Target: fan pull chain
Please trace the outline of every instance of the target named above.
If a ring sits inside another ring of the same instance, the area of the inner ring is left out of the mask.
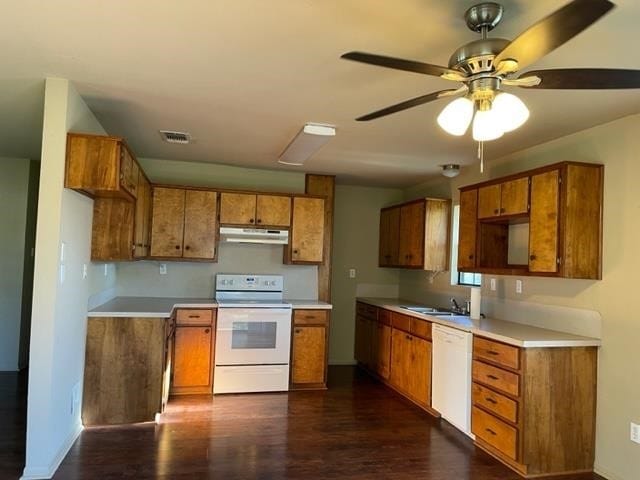
[[[480,173],[484,173],[484,142],[479,140],[478,145],[478,149],[477,154],[478,158],[480,161]]]

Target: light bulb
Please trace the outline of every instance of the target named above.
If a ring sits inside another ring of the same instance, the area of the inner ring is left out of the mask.
[[[459,136],[464,135],[468,128],[473,116],[473,109],[474,105],[472,101],[464,97],[455,100],[448,104],[442,111],[437,118],[438,124],[448,133],[452,135]]]
[[[500,123],[504,132],[509,132],[515,130],[525,123],[529,116],[529,111],[525,104],[516,96],[512,94],[500,91],[493,101],[492,110],[496,113],[496,117]]]
[[[475,115],[473,122],[472,133],[473,139],[477,141],[491,141],[500,138],[504,133],[502,126],[493,109],[487,110],[478,110]]]

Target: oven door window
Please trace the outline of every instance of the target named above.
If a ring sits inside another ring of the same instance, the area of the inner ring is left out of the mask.
[[[232,333],[232,340],[231,345],[232,349],[274,349],[276,346],[277,332],[277,322],[233,322]]]

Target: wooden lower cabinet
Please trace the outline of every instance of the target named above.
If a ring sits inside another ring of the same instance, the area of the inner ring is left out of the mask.
[[[431,363],[432,351],[431,342],[425,340],[399,329],[392,328],[391,359],[391,368],[389,380],[390,384],[419,404],[423,406],[429,407],[431,403]]]
[[[82,421],[85,426],[120,424],[153,421],[157,412],[161,413],[165,402],[167,371],[170,367],[170,359],[166,352],[166,345],[169,329],[168,322],[163,318],[92,317],[88,319],[84,377],[84,387],[82,401]]]
[[[176,313],[177,323],[173,347],[173,370],[170,394],[208,394],[212,393],[213,379],[215,335],[215,310],[187,309],[178,309]]]
[[[595,443],[594,421],[595,417],[597,347],[518,348],[474,335],[472,402],[472,432],[476,435],[476,444],[522,475],[534,477],[575,472],[589,472],[593,470]]]
[[[329,312],[325,310],[293,310],[293,321],[290,370],[290,389],[326,389],[327,381],[327,366],[329,323]]]
[[[392,327],[380,322],[372,322],[371,327],[371,368],[383,379],[389,379],[391,368],[391,356],[392,334]]]

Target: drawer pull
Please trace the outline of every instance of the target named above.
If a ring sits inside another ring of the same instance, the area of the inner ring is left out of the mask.
[[[412,336],[408,335],[405,336],[407,340],[412,340]]]
[[[189,315],[188,318],[200,318],[200,315]]]
[[[303,318],[310,319],[315,319],[315,316],[311,315],[305,315],[305,317]]]
[[[492,435],[496,436],[497,435],[496,432],[489,428],[485,428],[485,432],[486,431]]]
[[[488,354],[496,356],[499,356],[500,354],[499,352],[492,350],[487,351]]]
[[[499,378],[496,376],[489,374],[486,376],[490,379],[494,380],[498,380]]]
[[[494,405],[498,403],[497,401],[489,397],[486,397],[485,400],[490,403],[494,404]]]

